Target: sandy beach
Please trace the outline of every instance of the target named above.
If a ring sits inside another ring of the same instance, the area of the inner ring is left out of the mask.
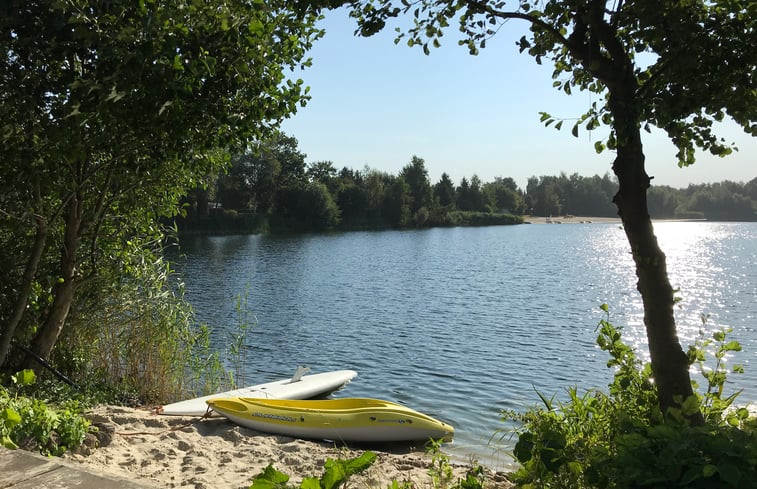
[[[150,410],[110,406],[100,406],[86,414],[100,432],[95,436],[90,436],[86,444],[75,453],[64,455],[68,459],[96,472],[126,477],[136,482],[163,488],[238,489],[249,487],[253,478],[269,464],[291,477],[289,483],[299,485],[303,477],[320,476],[327,458],[350,458],[359,456],[365,449],[348,448],[324,442],[307,441],[288,437],[263,434],[234,424],[223,418],[206,419],[157,415]],[[368,447],[377,454],[377,461],[366,471],[349,479],[349,488],[386,488],[394,480],[411,482],[416,489],[432,488],[428,470],[431,460],[424,452],[422,446],[405,448]],[[487,488],[511,488],[504,474],[487,471]],[[467,466],[453,465],[455,478],[464,478]]]

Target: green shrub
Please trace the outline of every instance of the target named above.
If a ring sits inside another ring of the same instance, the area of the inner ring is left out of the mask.
[[[220,356],[210,347],[210,329],[205,325],[197,324],[192,309],[183,296],[183,285],[176,277],[169,263],[162,258],[160,252],[135,239],[128,250],[119,255],[120,265],[117,278],[103,278],[112,286],[96,287],[84,291],[76,315],[70,318],[71,324],[63,333],[54,351],[53,363],[67,373],[77,382],[96,380],[102,388],[120,391],[122,395],[118,402],[128,404],[144,404],[165,402],[186,397],[196,393],[214,392],[218,384],[225,384],[226,378]]]
[[[328,459],[325,464],[323,474],[320,478],[312,477],[304,478],[299,489],[337,489],[350,477],[367,469],[376,461],[376,455],[372,452],[365,452],[361,456],[351,459]],[[264,471],[255,477],[249,489],[293,489],[297,486],[287,484],[289,476],[276,470],[269,464]]]
[[[622,342],[620,331],[606,319],[599,322],[597,344],[610,354],[609,367],[616,370],[607,393],[592,389],[580,396],[576,388],[568,389],[568,401],[558,402],[540,395],[544,406],[531,409],[524,413],[506,412],[505,416],[520,423],[514,457],[522,466],[513,475],[513,480],[524,488],[737,488],[754,487],[757,479],[757,423],[744,408],[730,408],[737,395],[722,397],[727,374],[723,360],[727,352],[740,350],[739,343],[725,340],[729,331],[718,331],[707,340],[703,335],[688,351],[690,363],[699,367],[708,385],[705,392],[683,401],[680,407],[663,415],[659,408],[649,365],[642,365],[630,347]],[[705,426],[691,426],[686,415],[701,409],[706,421]],[[715,365],[707,365],[706,350],[714,348]],[[733,372],[744,372],[740,366],[734,366]]]
[[[0,384],[0,444],[6,448],[15,449],[21,446],[25,448],[35,448],[41,453],[47,455],[60,455],[68,449],[74,448],[82,443],[88,431],[89,423],[81,414],[81,409],[76,401],[67,402],[56,408],[49,407],[46,403],[38,399],[13,394]],[[12,384],[18,388],[33,384],[36,380],[32,370],[23,370],[11,378]]]
[[[429,486],[433,489],[484,489],[485,484],[484,468],[477,464],[472,464],[466,474],[466,478],[454,481],[454,474],[447,455],[441,452],[441,441],[430,440],[428,445],[427,452],[432,459],[428,472],[429,480]],[[369,468],[376,460],[375,453],[368,451],[358,457],[351,459],[329,459],[325,462],[323,475],[319,478],[313,477],[305,477],[298,489],[337,489],[347,482],[352,475],[358,474]],[[289,476],[268,465],[265,470],[255,477],[249,489],[297,489],[297,486],[288,484]],[[394,480],[388,485],[388,489],[415,489],[414,485],[408,481],[400,482]]]

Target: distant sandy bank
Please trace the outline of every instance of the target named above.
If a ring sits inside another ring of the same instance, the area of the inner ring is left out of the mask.
[[[621,224],[621,219],[618,217],[598,217],[576,216],[561,216],[553,217],[531,216],[527,215],[523,217],[525,223],[538,224],[577,224],[600,223],[614,223]]]
[[[326,458],[350,458],[359,456],[364,450],[355,450],[324,442],[307,441],[288,437],[263,434],[234,424],[224,418],[205,419],[156,415],[149,410],[110,406],[100,406],[87,415],[99,429],[100,448],[84,448],[81,453],[65,455],[68,459],[81,464],[90,470],[129,478],[137,482],[162,488],[235,489],[248,488],[255,476],[272,463],[276,469],[290,476],[290,483],[298,485],[304,476],[321,476]],[[377,461],[365,473],[350,478],[348,487],[386,489],[393,480],[410,482],[418,489],[433,488],[427,472],[431,461],[420,446],[382,451],[371,448],[377,455]],[[512,487],[506,480],[504,474],[487,471],[488,487],[507,488]],[[455,465],[455,478],[464,478],[467,467]]]

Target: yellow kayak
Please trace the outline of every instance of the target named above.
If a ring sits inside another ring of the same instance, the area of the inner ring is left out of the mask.
[[[301,438],[361,442],[389,442],[436,439],[450,442],[454,434],[454,427],[405,406],[382,400],[362,398],[350,398],[319,400],[296,400],[241,398],[213,398],[206,401],[213,410],[240,425],[264,432]]]

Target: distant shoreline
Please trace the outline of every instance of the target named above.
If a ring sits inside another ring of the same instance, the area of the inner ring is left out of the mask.
[[[537,224],[574,224],[597,223],[614,223],[621,224],[621,219],[618,217],[607,217],[585,216],[566,216],[548,217],[524,215],[523,217],[524,223]]]
[[[622,226],[621,217],[607,217],[585,216],[564,216],[550,217],[523,215],[523,224],[579,224],[602,223],[615,223]],[[660,219],[652,218],[652,222],[722,222],[720,221],[710,221],[706,219]],[[721,221],[724,222],[753,222],[751,221]]]

